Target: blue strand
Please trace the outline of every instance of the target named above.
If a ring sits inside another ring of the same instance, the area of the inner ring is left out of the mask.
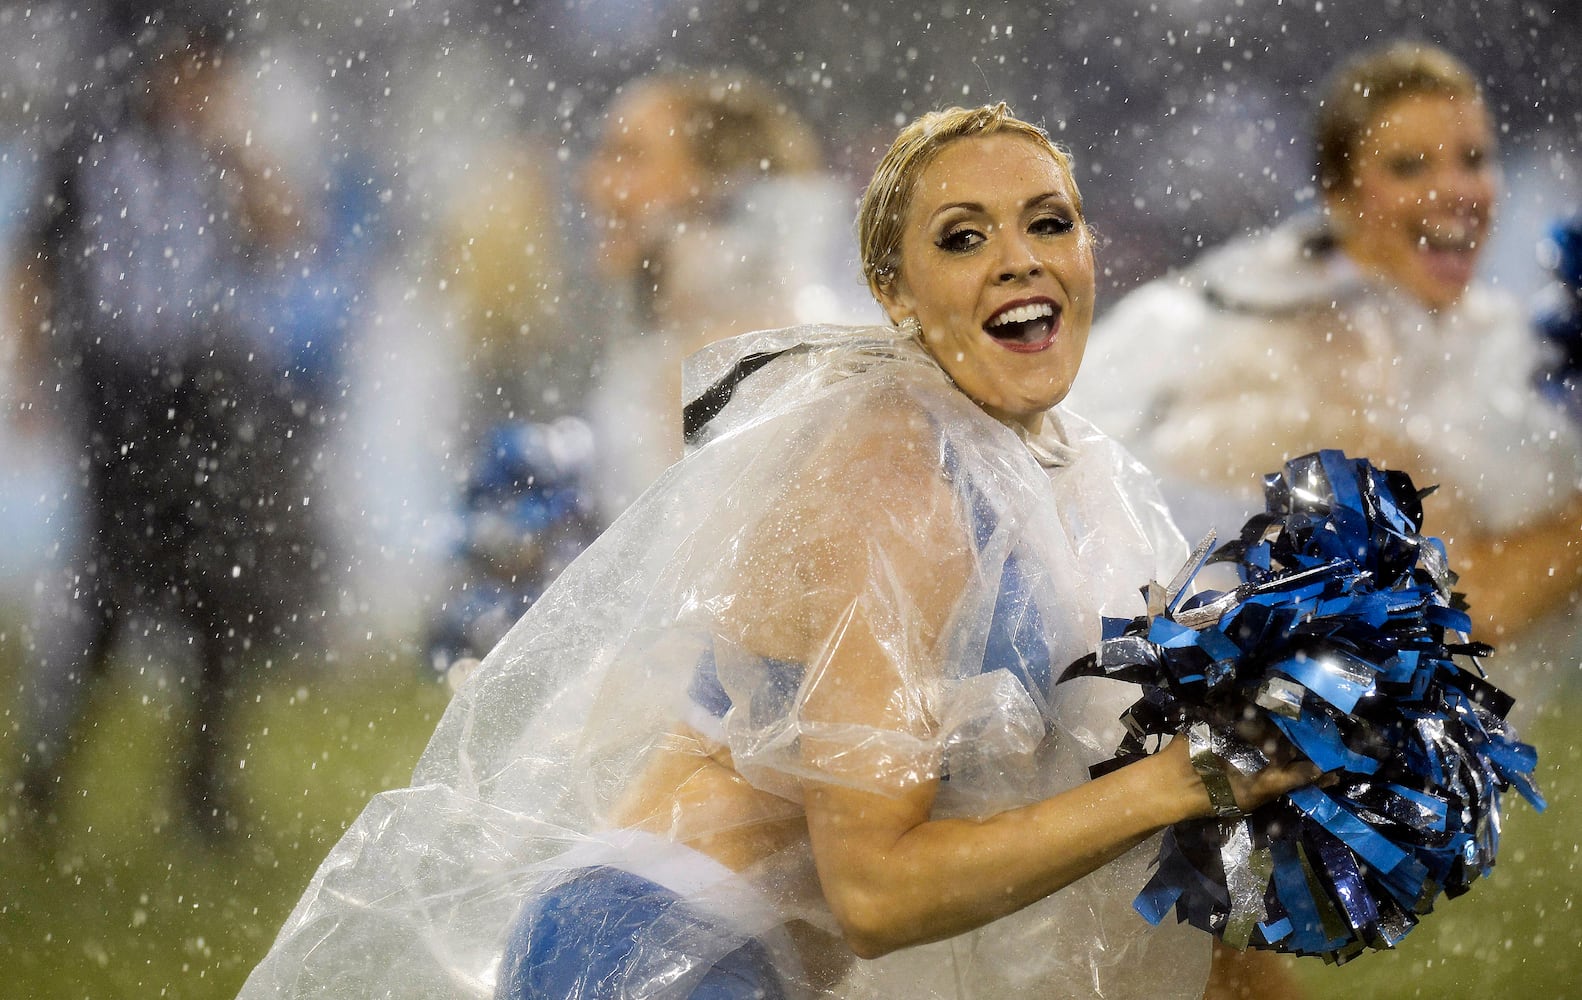
[[[1262,893],[1267,918],[1255,924],[1248,946],[1344,962],[1369,949],[1392,948],[1442,896],[1458,896],[1491,871],[1498,848],[1500,794],[1513,787],[1539,811],[1545,804],[1533,780],[1538,754],[1505,721],[1513,700],[1484,678],[1475,663],[1493,648],[1466,638],[1471,623],[1439,539],[1421,536],[1421,496],[1407,476],[1331,450],[1296,458],[1265,479],[1266,512],[1249,520],[1236,540],[1220,547],[1210,561],[1234,563],[1242,584],[1230,593],[1208,592],[1131,622],[1107,620],[1099,649],[1068,668],[1062,677],[1103,676],[1140,684],[1144,694],[1122,717],[1129,731],[1116,757],[1093,768],[1096,776],[1141,758],[1196,723],[1207,723],[1233,747],[1242,746],[1238,725],[1251,717],[1281,732],[1297,752],[1327,772],[1324,787],[1307,786],[1269,803],[1242,820],[1186,821],[1167,830],[1153,876],[1134,905],[1155,924],[1168,914],[1222,936],[1233,912],[1250,912],[1227,886],[1227,864],[1244,886],[1251,854],[1237,858],[1234,823],[1249,823],[1252,851],[1267,850],[1272,865]]]

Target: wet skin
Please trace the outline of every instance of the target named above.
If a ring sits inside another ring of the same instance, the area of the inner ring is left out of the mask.
[[[1494,136],[1487,108],[1477,99],[1415,93],[1390,102],[1354,145],[1351,181],[1330,198],[1342,250],[1366,270],[1402,289],[1431,310],[1455,305],[1469,285],[1492,223],[1499,176],[1493,162]]]
[[[1071,178],[1049,152],[1027,137],[1004,133],[958,139],[945,147],[923,171],[905,223],[897,279],[881,296],[888,315],[898,323],[913,317],[921,323],[925,345],[961,390],[997,419],[1037,432],[1045,411],[1065,397],[1080,366],[1092,318],[1095,290],[1092,236],[1080,214]]]

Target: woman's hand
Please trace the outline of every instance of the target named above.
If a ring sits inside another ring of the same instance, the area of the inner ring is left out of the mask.
[[[1259,748],[1270,761],[1267,765],[1251,773],[1244,773],[1232,764],[1219,762],[1217,767],[1238,811],[1247,813],[1288,792],[1319,780],[1323,772],[1311,761],[1299,757],[1286,741],[1265,724],[1258,724],[1251,733],[1238,726],[1239,734],[1250,744]],[[1197,808],[1193,818],[1203,818],[1221,815],[1216,799],[1225,793],[1211,791],[1210,785],[1219,781],[1213,773],[1206,774],[1194,764],[1191,740],[1183,735],[1175,739],[1155,756],[1164,757],[1179,774],[1190,773],[1195,781]]]
[[[1304,759],[1280,763],[1272,762],[1266,767],[1250,775],[1243,775],[1233,767],[1226,769],[1238,807],[1245,813],[1253,811],[1260,806],[1293,790],[1313,783],[1321,778],[1322,771],[1310,761]]]

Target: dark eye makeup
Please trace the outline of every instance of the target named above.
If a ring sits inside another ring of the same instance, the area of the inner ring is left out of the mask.
[[[1404,155],[1390,158],[1387,162],[1388,171],[1396,177],[1404,179],[1413,177],[1422,173],[1426,166],[1425,159],[1419,155]]]
[[[941,249],[951,253],[963,253],[974,248],[982,243],[986,238],[983,233],[973,228],[963,226],[961,227],[949,228],[936,239],[936,245]]]
[[[986,241],[987,235],[980,229],[965,225],[948,227],[935,240],[936,246],[949,253],[966,253]],[[1072,232],[1076,227],[1074,220],[1062,214],[1053,213],[1038,216],[1028,224],[1028,232],[1036,236],[1057,236]]]
[[[1030,227],[1030,231],[1039,235],[1058,235],[1068,233],[1075,229],[1076,223],[1071,219],[1063,215],[1052,214],[1052,215],[1041,216],[1034,220]]]

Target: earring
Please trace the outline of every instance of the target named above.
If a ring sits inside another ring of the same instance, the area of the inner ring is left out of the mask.
[[[920,321],[914,316],[909,316],[900,322],[899,328],[902,333],[911,338],[921,340],[923,333],[922,327]]]

